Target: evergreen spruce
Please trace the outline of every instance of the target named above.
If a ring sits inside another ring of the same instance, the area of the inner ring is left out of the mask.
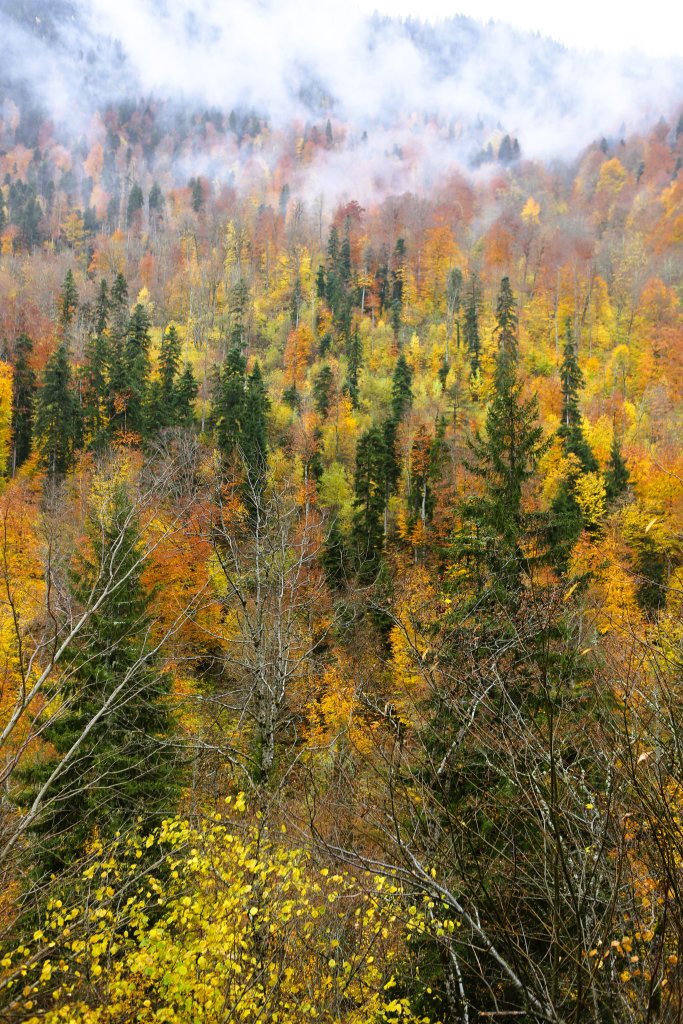
[[[31,452],[36,399],[36,376],[30,362],[33,346],[31,339],[26,334],[20,334],[15,344],[15,356],[12,386],[12,417],[11,421],[12,441],[12,474],[16,472],[28,458]]]
[[[60,294],[58,305],[58,318],[63,337],[71,325],[77,312],[79,300],[73,272],[69,269],[66,274],[62,290]]]
[[[270,403],[259,363],[257,361],[247,380],[240,444],[251,482],[258,482],[263,480],[266,468],[268,449],[267,420]]]
[[[606,496],[609,501],[614,501],[627,491],[630,481],[630,475],[625,461],[622,454],[619,439],[615,428],[608,462],[605,474],[605,482]]]
[[[560,375],[562,394],[562,408],[561,423],[557,434],[562,438],[565,455],[573,454],[578,458],[583,472],[595,472],[598,468],[597,462],[583,432],[579,394],[585,383],[582,371],[579,366],[569,316],[565,322],[565,343],[562,363],[560,369]]]
[[[393,418],[399,422],[412,405],[413,397],[412,388],[413,372],[406,360],[404,353],[400,353],[394,371],[392,382],[392,408]]]
[[[359,374],[362,364],[362,345],[360,335],[357,327],[349,339],[347,346],[347,372],[344,387],[344,391],[348,394],[354,409],[358,408],[359,400]]]
[[[325,364],[313,380],[313,395],[314,407],[323,420],[328,416],[331,403],[331,392],[333,381],[333,374],[329,365]]]
[[[108,385],[108,369],[110,361],[109,339],[107,334],[110,304],[106,281],[102,280],[98,294],[93,319],[93,330],[86,344],[85,359],[82,375],[82,400],[84,433],[92,447],[97,447],[104,439],[106,430]]]
[[[466,298],[463,329],[465,345],[469,355],[472,374],[478,374],[480,366],[481,342],[479,328],[480,287],[477,275],[473,274],[470,280]]]
[[[123,415],[123,430],[134,432],[142,436],[145,429],[145,405],[149,380],[150,363],[149,350],[151,342],[150,335],[150,319],[145,307],[138,303],[135,307],[128,324],[125,341],[124,360],[126,386],[125,393],[125,407]]]
[[[198,384],[191,366],[187,361],[177,382],[174,395],[174,404],[175,424],[179,426],[188,427],[192,425],[194,418],[194,403],[199,392]]]
[[[346,577],[345,563],[347,557],[344,538],[336,518],[332,522],[321,555],[321,562],[329,587],[334,590],[340,589],[344,584]]]
[[[354,504],[355,510],[352,531],[355,565],[359,579],[364,582],[373,582],[379,570],[384,534],[383,524],[386,490],[386,443],[382,428],[378,426],[372,426],[359,439],[356,451],[355,492]]]
[[[525,566],[523,538],[530,525],[523,504],[523,487],[534,474],[539,458],[547,446],[542,437],[537,397],[525,398],[517,367],[516,341],[499,350],[494,376],[495,394],[487,410],[484,435],[477,434],[470,444],[472,457],[468,462],[468,469],[483,481],[483,492],[465,501],[462,508],[463,527],[457,539],[460,554],[474,564],[481,583],[500,597],[515,598]],[[507,300],[502,303],[497,326],[499,337],[509,322]]]
[[[575,459],[581,472],[595,472],[598,468],[597,461],[583,433],[579,394],[585,383],[578,361],[569,316],[565,322],[565,342],[560,373],[562,396],[562,418],[557,433],[562,442],[564,455]],[[571,551],[583,528],[583,515],[575,496],[573,479],[566,479],[561,483],[550,510],[549,534],[551,556],[556,566],[562,571],[566,568]]]
[[[149,645],[149,598],[142,585],[138,525],[123,487],[113,493],[110,506],[91,519],[89,530],[93,553],[72,573],[70,585],[73,601],[86,604],[103,598],[96,611],[92,613],[61,664],[68,666],[63,683],[63,709],[44,729],[43,737],[52,753],[43,754],[22,774],[25,788],[20,801],[27,807],[90,722],[103,712],[47,791],[44,810],[33,827],[37,876],[43,880],[74,865],[95,829],[104,840],[136,824],[141,817],[145,832],[157,826],[163,816],[174,813],[179,792],[179,775],[172,741],[174,723],[169,703],[170,677],[156,666]]]
[[[239,440],[244,419],[246,382],[246,361],[239,346],[230,349],[224,364],[216,379],[213,396],[212,411],[212,421],[216,442],[224,458],[230,458]]]
[[[65,475],[73,465],[75,453],[80,446],[82,429],[80,408],[74,385],[66,343],[61,343],[46,364],[43,384],[38,397],[36,420],[36,434],[41,463],[52,477]]]

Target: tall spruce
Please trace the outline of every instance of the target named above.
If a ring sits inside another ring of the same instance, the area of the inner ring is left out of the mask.
[[[240,346],[233,346],[228,352],[225,362],[216,377],[213,391],[212,412],[212,421],[216,442],[223,456],[227,459],[233,454],[240,437],[244,419],[246,383],[246,361]]]
[[[563,454],[574,460],[578,470],[583,473],[598,471],[597,461],[584,435],[579,394],[585,383],[578,361],[570,320],[568,316],[565,321],[565,341],[560,372],[562,402],[561,421],[557,433],[562,443]],[[556,495],[551,505],[549,531],[551,555],[557,568],[565,571],[571,551],[583,528],[584,523],[582,511],[575,494],[575,476],[567,476],[560,484]]]
[[[64,282],[58,303],[58,318],[63,338],[65,336],[75,317],[78,309],[79,299],[78,293],[73,273],[70,268],[66,274]]]
[[[523,383],[518,376],[516,330],[511,333],[510,305],[511,291],[502,286],[498,304],[496,329],[499,339],[506,339],[505,347],[499,347],[494,374],[494,395],[488,407],[483,435],[478,433],[470,442],[471,456],[467,464],[470,471],[483,482],[482,492],[466,500],[461,509],[463,524],[456,543],[461,555],[476,567],[481,584],[500,596],[514,597],[518,591],[526,559],[523,541],[529,526],[523,500],[524,486],[533,475],[540,457],[547,447],[539,420],[539,407],[536,395],[525,399]]]
[[[93,553],[72,571],[69,584],[73,602],[85,605],[101,600],[63,659],[65,667],[62,710],[46,724],[43,735],[49,750],[23,771],[24,790],[19,801],[28,807],[61,762],[64,766],[46,791],[45,808],[33,827],[36,874],[43,879],[68,869],[83,854],[87,841],[95,831],[105,840],[141,821],[145,830],[152,829],[175,810],[179,792],[180,776],[173,741],[175,726],[169,701],[170,677],[154,659],[150,637],[149,597],[142,584],[142,564],[139,543],[139,525],[124,487],[117,485],[99,513],[91,515],[88,532]],[[64,757],[78,743],[75,753],[64,763]]]
[[[472,375],[478,374],[480,367],[481,342],[479,326],[479,311],[481,296],[478,276],[473,273],[468,284],[465,304],[463,330],[465,345],[469,355]]]
[[[561,423],[558,429],[558,436],[562,439],[565,455],[573,454],[578,458],[583,472],[597,472],[598,465],[594,455],[584,435],[583,430],[579,395],[586,382],[579,365],[570,320],[567,316],[565,323],[565,342],[560,372],[562,399]]]
[[[247,380],[244,404],[244,414],[241,432],[240,444],[252,485],[261,486],[265,476],[268,451],[267,419],[270,403],[259,363],[256,362]]]
[[[66,344],[61,343],[46,363],[43,384],[38,397],[36,419],[37,444],[41,463],[51,476],[56,477],[66,474],[73,465],[75,454],[81,443],[82,432],[81,411],[75,387]]]
[[[402,351],[397,360],[392,379],[392,413],[395,420],[400,421],[412,405],[413,397],[412,386],[413,372]]]
[[[12,388],[12,416],[11,420],[12,448],[11,466],[13,475],[30,456],[32,446],[36,399],[36,375],[30,361],[33,350],[33,343],[26,334],[20,334],[15,344]]]
[[[630,481],[630,475],[621,450],[620,440],[615,428],[608,462],[605,473],[605,484],[606,496],[609,501],[614,501],[627,491]]]
[[[82,374],[82,397],[84,432],[86,438],[91,447],[98,447],[106,437],[108,382],[108,371],[110,360],[108,328],[110,303],[106,281],[102,279],[94,311],[91,333],[86,343],[85,358]]]

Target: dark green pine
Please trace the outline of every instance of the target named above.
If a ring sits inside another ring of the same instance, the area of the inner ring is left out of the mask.
[[[316,411],[324,420],[328,415],[331,403],[331,393],[333,381],[333,374],[329,365],[325,364],[313,380],[313,400]]]
[[[240,443],[250,478],[257,481],[262,479],[265,474],[268,450],[268,415],[270,403],[259,363],[256,362],[247,380],[241,438]]]
[[[246,361],[240,346],[233,346],[228,352],[224,365],[216,377],[213,391],[212,412],[211,419],[216,442],[222,454],[226,459],[231,457],[240,438],[244,416],[246,384]]]
[[[606,496],[609,501],[614,501],[627,491],[630,483],[630,475],[621,451],[620,441],[615,429],[608,463],[605,474],[605,482]]]
[[[579,365],[569,316],[565,322],[565,342],[560,374],[562,397],[562,407],[561,422],[557,432],[563,442],[564,451],[567,455],[573,454],[578,458],[583,472],[595,472],[599,468],[596,459],[583,433],[579,395],[586,382]]]
[[[480,289],[477,274],[472,274],[467,292],[464,313],[463,332],[465,345],[469,354],[472,374],[476,374],[480,366],[481,342],[479,328],[479,317]]]
[[[372,426],[359,439],[356,452],[354,515],[352,533],[355,566],[359,579],[363,582],[371,582],[375,580],[380,567],[384,536],[384,519],[389,478],[391,474],[387,452],[387,440],[384,427]]]
[[[400,353],[394,371],[392,382],[392,409],[393,417],[398,423],[412,405],[413,399],[412,386],[413,372],[406,360],[404,353]]]
[[[149,633],[149,598],[142,584],[139,527],[124,488],[118,488],[105,514],[90,521],[89,531],[93,554],[71,573],[70,592],[76,604],[90,604],[102,598],[61,662],[65,668],[62,711],[45,726],[43,737],[53,752],[39,756],[32,766],[22,771],[20,802],[26,808],[89,724],[93,724],[62,772],[50,785],[42,811],[33,827],[36,875],[43,879],[66,870],[76,862],[95,829],[105,840],[141,821],[144,832],[152,829],[176,809],[181,779],[174,742],[175,722],[169,701],[170,677],[154,660]],[[106,576],[101,573],[101,566],[109,567]]]
[[[62,290],[60,294],[58,305],[58,320],[63,334],[72,323],[78,308],[79,299],[74,277],[73,273],[70,268],[66,274]]]
[[[523,506],[523,488],[533,475],[540,457],[547,447],[539,420],[538,397],[523,398],[523,384],[518,377],[516,349],[500,349],[497,358],[494,378],[495,394],[488,407],[483,435],[477,434],[470,443],[472,457],[467,463],[468,469],[483,481],[483,493],[467,500],[462,507],[463,527],[455,543],[461,554],[476,563],[490,585],[500,596],[517,594],[521,575],[524,570],[523,541],[528,525]]]
[[[73,465],[75,453],[81,443],[82,432],[81,413],[75,388],[66,343],[61,343],[46,364],[43,384],[38,396],[36,420],[35,424],[41,463],[52,477],[65,475]]]
[[[125,368],[125,406],[123,428],[143,436],[145,431],[145,405],[149,380],[150,365],[149,350],[151,342],[150,335],[150,319],[145,307],[138,303],[135,307],[129,321],[126,334],[123,363]]]
[[[36,375],[30,362],[33,346],[31,339],[25,334],[20,334],[15,344],[12,390],[12,418],[11,422],[12,440],[12,471],[13,475],[31,455],[36,399]]]

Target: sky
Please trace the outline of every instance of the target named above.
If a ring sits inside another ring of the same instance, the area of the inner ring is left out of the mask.
[[[600,49],[612,53],[637,48],[652,56],[683,56],[683,5],[673,0],[649,0],[645,3],[626,0],[606,2],[601,0],[508,0],[398,0],[354,0],[362,11],[417,17],[434,21],[459,14],[463,14],[483,20],[493,19],[506,21],[520,28],[539,32],[567,45],[589,49]]]

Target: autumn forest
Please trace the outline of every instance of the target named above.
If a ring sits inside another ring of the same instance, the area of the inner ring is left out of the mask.
[[[371,144],[327,102],[285,125],[250,108],[175,108],[156,97],[99,104],[79,130],[64,127],[18,82],[0,75],[0,1017],[6,1024],[304,1024],[468,1024],[489,1020],[553,1024],[676,1024],[683,1014],[683,113],[665,108],[643,128],[603,136],[563,160],[535,157],[514,132],[479,126],[468,160],[442,165],[429,188],[396,188],[375,168],[372,188],[312,187],[313,169]],[[460,130],[424,114],[420,138]],[[406,170],[421,159],[418,145],[386,156]]]

